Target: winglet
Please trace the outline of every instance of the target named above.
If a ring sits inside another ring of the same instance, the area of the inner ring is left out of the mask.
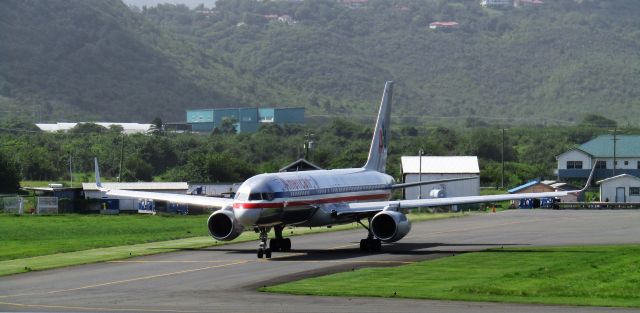
[[[98,161],[97,157],[95,157],[94,160],[94,166],[95,174],[96,186],[99,188],[97,189],[102,189],[102,186],[100,176]]]
[[[579,192],[583,192],[587,190],[589,187],[591,183],[598,161],[598,159],[594,159],[594,164],[591,170],[591,172],[585,185]]]

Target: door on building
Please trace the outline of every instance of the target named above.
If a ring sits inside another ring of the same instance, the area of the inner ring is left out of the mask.
[[[616,203],[624,203],[626,202],[625,195],[625,187],[616,187]]]

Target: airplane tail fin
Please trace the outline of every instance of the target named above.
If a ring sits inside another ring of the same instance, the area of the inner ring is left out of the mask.
[[[373,136],[367,161],[363,168],[370,170],[374,170],[380,172],[385,172],[386,161],[387,157],[388,142],[390,133],[390,117],[393,88],[393,81],[386,81],[384,90]]]
[[[100,190],[102,187],[100,176],[98,161],[97,157],[95,157],[94,160],[94,165],[95,175],[96,185]]]

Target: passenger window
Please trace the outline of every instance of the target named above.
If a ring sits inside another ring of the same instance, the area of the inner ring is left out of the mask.
[[[261,194],[259,193],[253,193],[249,195],[249,200],[262,200]]]

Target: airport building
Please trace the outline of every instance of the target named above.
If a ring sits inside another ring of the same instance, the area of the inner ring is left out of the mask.
[[[480,196],[480,190],[479,165],[477,156],[402,156],[401,159],[403,181],[406,183],[422,181],[436,180],[474,176],[476,178],[465,180],[448,182],[411,187],[404,189],[404,199],[422,199],[446,197],[475,196]]]
[[[586,180],[589,176],[595,162],[597,161],[594,178],[600,180],[623,174],[628,174],[633,176],[640,177],[640,136],[634,135],[602,135],[557,156],[557,175],[559,180],[581,179]]]
[[[97,187],[95,182],[90,183],[82,183],[84,194],[86,199],[99,199],[103,205],[102,209],[120,212],[136,212],[140,210],[148,209],[145,205],[144,199],[135,199],[120,197],[106,196],[104,192],[100,191]],[[102,183],[103,187],[107,189],[142,191],[166,193],[186,194],[189,188],[187,182],[127,182],[125,183]],[[168,203],[162,203],[163,211],[169,211],[176,208]]]
[[[508,193],[513,194],[548,192],[558,192],[581,189],[563,182],[559,182],[554,180],[542,180],[538,178],[530,181],[524,184],[508,190]],[[520,200],[515,200],[510,202],[515,206],[521,208],[534,208],[534,199],[522,199]],[[569,194],[566,196],[559,198],[560,202],[573,202],[582,201],[584,197],[583,193],[578,194]],[[552,208],[556,199],[552,198],[543,198],[539,201],[540,207],[547,208]]]
[[[254,132],[258,130],[263,123],[290,124],[301,124],[305,122],[304,114],[306,109],[301,108],[233,108],[211,109],[195,109],[186,111],[186,122],[190,125],[193,132],[211,132],[216,128],[220,128],[225,119],[229,119],[233,121],[235,128],[238,133]]]
[[[601,180],[596,183],[600,185],[599,192],[600,190],[600,201],[603,202],[626,203],[640,203],[640,179],[639,177],[627,174],[623,174]]]
[[[108,129],[113,126],[117,126],[122,127],[124,134],[144,133],[143,134],[148,132],[152,124],[130,123],[123,123],[101,122],[84,122],[85,123],[91,123],[99,125],[104,127]],[[34,124],[41,130],[47,132],[53,132],[66,131],[70,130],[83,122],[75,123],[60,122],[56,123],[40,123]]]

